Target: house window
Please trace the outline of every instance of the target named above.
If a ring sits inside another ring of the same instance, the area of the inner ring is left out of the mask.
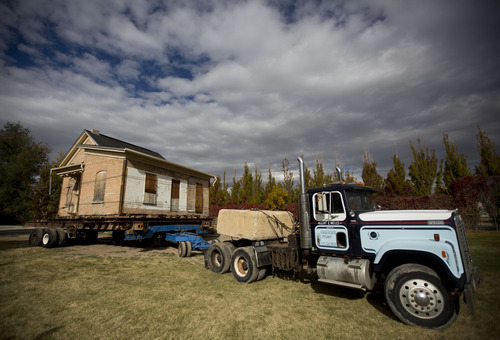
[[[106,171],[102,171],[97,173],[95,179],[94,196],[93,203],[103,203],[104,201],[105,188],[106,182],[106,178],[107,174]]]
[[[150,204],[154,205],[156,204],[157,184],[157,175],[153,174],[146,173],[145,186],[144,204]]]
[[[171,212],[175,212],[179,211],[179,207],[180,189],[180,181],[178,180],[172,180],[171,193]]]

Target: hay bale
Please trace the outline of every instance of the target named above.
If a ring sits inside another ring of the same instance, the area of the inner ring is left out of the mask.
[[[279,239],[286,237],[293,230],[294,222],[293,215],[287,211],[249,210],[239,210],[223,209],[219,212],[217,224],[217,231],[219,234],[241,239],[245,239],[253,241]]]

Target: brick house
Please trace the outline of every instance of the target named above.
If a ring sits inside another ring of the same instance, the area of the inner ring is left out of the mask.
[[[51,169],[52,173],[63,176],[62,187],[58,213],[59,217],[111,216],[136,216],[140,215],[170,217],[207,217],[209,213],[209,186],[212,175],[168,161],[156,152],[101,134],[96,130],[84,130],[68,152],[58,167]]]

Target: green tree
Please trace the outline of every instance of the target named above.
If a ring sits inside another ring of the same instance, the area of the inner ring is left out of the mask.
[[[48,163],[48,155],[51,149],[45,144],[41,143],[37,143],[31,135],[29,129],[25,128],[19,123],[6,123],[4,127],[0,132],[0,221],[3,223],[17,223],[29,220],[34,216],[33,205],[33,192],[42,168]]]
[[[365,149],[363,160],[362,179],[364,184],[375,189],[380,190],[383,184],[383,177],[377,172],[376,168],[377,164],[372,158],[367,149]]]
[[[272,174],[271,166],[269,163],[268,168],[268,173],[267,180],[266,184],[264,188],[264,196],[267,197],[271,192],[276,184],[276,180],[274,176]]]
[[[226,205],[229,197],[230,197],[228,186],[226,183],[226,173],[224,170],[222,182],[220,177],[218,175],[216,182],[211,185],[210,190],[210,201],[211,205],[222,206]]]
[[[476,166],[475,171],[476,175],[481,176],[500,176],[500,156],[496,152],[494,144],[484,131],[478,126],[478,132],[476,135],[476,137],[478,144],[477,148],[481,158],[480,163]]]
[[[392,196],[407,196],[408,188],[408,184],[406,180],[406,172],[404,163],[402,163],[396,151],[393,155],[393,168],[389,170],[385,183],[385,188],[387,195]]]
[[[448,134],[444,133],[443,136],[443,143],[445,147],[446,155],[444,159],[441,164],[440,175],[439,173],[438,179],[442,178],[442,182],[444,186],[442,189],[443,193],[450,194],[451,183],[453,183],[456,178],[460,178],[465,177],[470,175],[467,164],[467,160],[465,154],[459,154],[458,147],[454,145],[453,141],[449,140]]]
[[[253,189],[252,204],[263,204],[264,189],[262,185],[263,180],[262,179],[262,174],[258,166],[256,164],[255,166],[253,184]]]
[[[233,204],[241,204],[241,197],[242,193],[241,185],[241,181],[237,180],[236,177],[236,170],[234,170],[232,182],[231,195],[231,200]]]
[[[65,156],[62,152],[50,163],[44,164],[41,171],[39,180],[36,183],[33,189],[33,200],[32,200],[34,216],[35,220],[56,218],[58,212],[60,195],[62,184],[62,177],[51,173],[50,169],[58,166]]]
[[[438,163],[435,153],[435,150],[422,147],[420,139],[417,139],[420,150],[418,150],[410,140],[410,145],[413,156],[413,160],[409,167],[409,174],[414,192],[418,196],[426,196],[431,194],[434,183],[436,179]]]
[[[241,186],[241,203],[246,204],[251,203],[251,202],[253,195],[253,176],[250,170],[247,162],[245,162],[243,175],[242,176],[240,180]]]
[[[313,169],[312,187],[315,188],[321,187],[325,184],[327,184],[333,182],[332,177],[329,175],[325,173],[323,165],[323,160],[322,156],[318,156],[315,161],[315,169]]]
[[[273,188],[270,193],[266,198],[264,202],[268,210],[285,210],[287,199],[288,194],[287,192],[280,183],[277,183]]]
[[[287,158],[284,158],[282,162],[282,167],[281,169],[283,173],[284,179],[283,183],[283,187],[287,193],[287,199],[286,203],[290,203],[293,202],[294,196],[294,190],[293,186],[294,182],[293,177],[293,173],[289,168],[289,164],[290,164]]]

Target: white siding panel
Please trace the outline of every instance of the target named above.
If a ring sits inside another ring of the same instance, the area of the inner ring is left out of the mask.
[[[165,211],[170,211],[171,183],[172,178],[165,175],[157,174],[157,192],[156,205],[144,204],[145,184],[146,171],[139,169],[128,167],[127,172],[126,188],[124,198],[124,207],[129,208],[136,208],[153,210],[158,211],[160,210]],[[182,182],[181,187],[182,189]]]

